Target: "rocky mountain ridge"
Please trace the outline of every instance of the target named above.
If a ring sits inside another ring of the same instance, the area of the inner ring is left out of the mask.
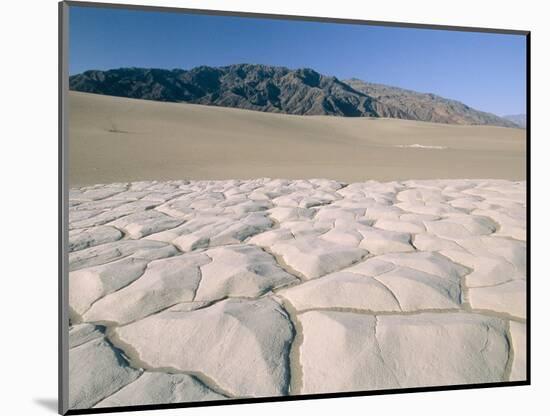
[[[453,124],[492,125],[506,127],[519,127],[512,121],[473,109],[460,102],[440,97],[354,79],[343,81],[333,76],[323,75],[310,68],[290,69],[285,67],[251,64],[238,64],[221,67],[200,66],[189,70],[178,69],[124,68],[105,70],[90,70],[70,77],[70,90],[130,98],[170,102],[180,102],[237,108],[268,112],[302,115],[326,115],[350,117],[385,117]]]

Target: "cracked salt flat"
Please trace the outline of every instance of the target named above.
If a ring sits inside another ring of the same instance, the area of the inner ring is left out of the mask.
[[[520,380],[526,376],[526,303],[525,182],[494,180],[442,180],[344,184],[329,180],[259,180],[137,182],[90,186],[70,190],[69,238],[70,368],[70,408],[82,408],[256,397]]]

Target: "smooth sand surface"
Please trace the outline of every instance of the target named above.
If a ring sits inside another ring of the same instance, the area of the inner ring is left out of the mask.
[[[263,177],[292,178],[328,178],[349,182],[376,180],[481,178],[524,180],[526,172],[526,130],[483,126],[463,126],[390,119],[349,118],[325,116],[300,116],[266,113],[237,109],[174,103],[166,103],[69,92],[69,181],[71,186],[126,181],[180,179],[243,179]]]

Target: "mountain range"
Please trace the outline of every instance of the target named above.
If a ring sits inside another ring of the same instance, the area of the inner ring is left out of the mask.
[[[69,80],[70,90],[130,98],[172,102],[182,102],[299,115],[326,115],[352,117],[384,117],[453,124],[476,125],[489,125],[507,127],[520,127],[516,121],[499,117],[493,114],[476,110],[458,101],[448,99],[432,94],[422,93],[384,85],[365,82],[357,79],[341,80],[333,76],[323,75],[310,68],[291,69],[283,67],[253,64],[237,64],[221,67],[200,66],[189,70],[178,69],[126,68],[106,70],[91,70],[71,76]]]
[[[485,112],[474,109],[459,101],[448,99],[429,93],[420,93],[415,91],[379,84],[365,82],[354,78],[345,81],[350,86],[384,104],[395,112],[401,114],[396,118],[433,122],[437,123],[483,125],[491,125],[507,127],[518,127],[519,125],[515,120],[507,119]],[[395,117],[392,113],[381,113],[381,117]]]
[[[527,119],[526,114],[518,114],[514,115],[507,115],[503,116],[503,118],[511,121],[517,125],[522,128],[526,128]]]

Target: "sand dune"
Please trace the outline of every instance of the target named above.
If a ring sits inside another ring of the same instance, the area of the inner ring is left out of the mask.
[[[265,113],[236,109],[185,104],[165,103],[69,92],[69,181],[71,186],[122,181],[181,179],[242,179],[264,177],[293,178],[328,178],[350,182],[377,180],[469,178],[486,178],[520,180],[525,179],[526,163],[526,139],[524,130],[498,127],[449,125],[391,119],[347,118],[324,116],[299,116]]]

